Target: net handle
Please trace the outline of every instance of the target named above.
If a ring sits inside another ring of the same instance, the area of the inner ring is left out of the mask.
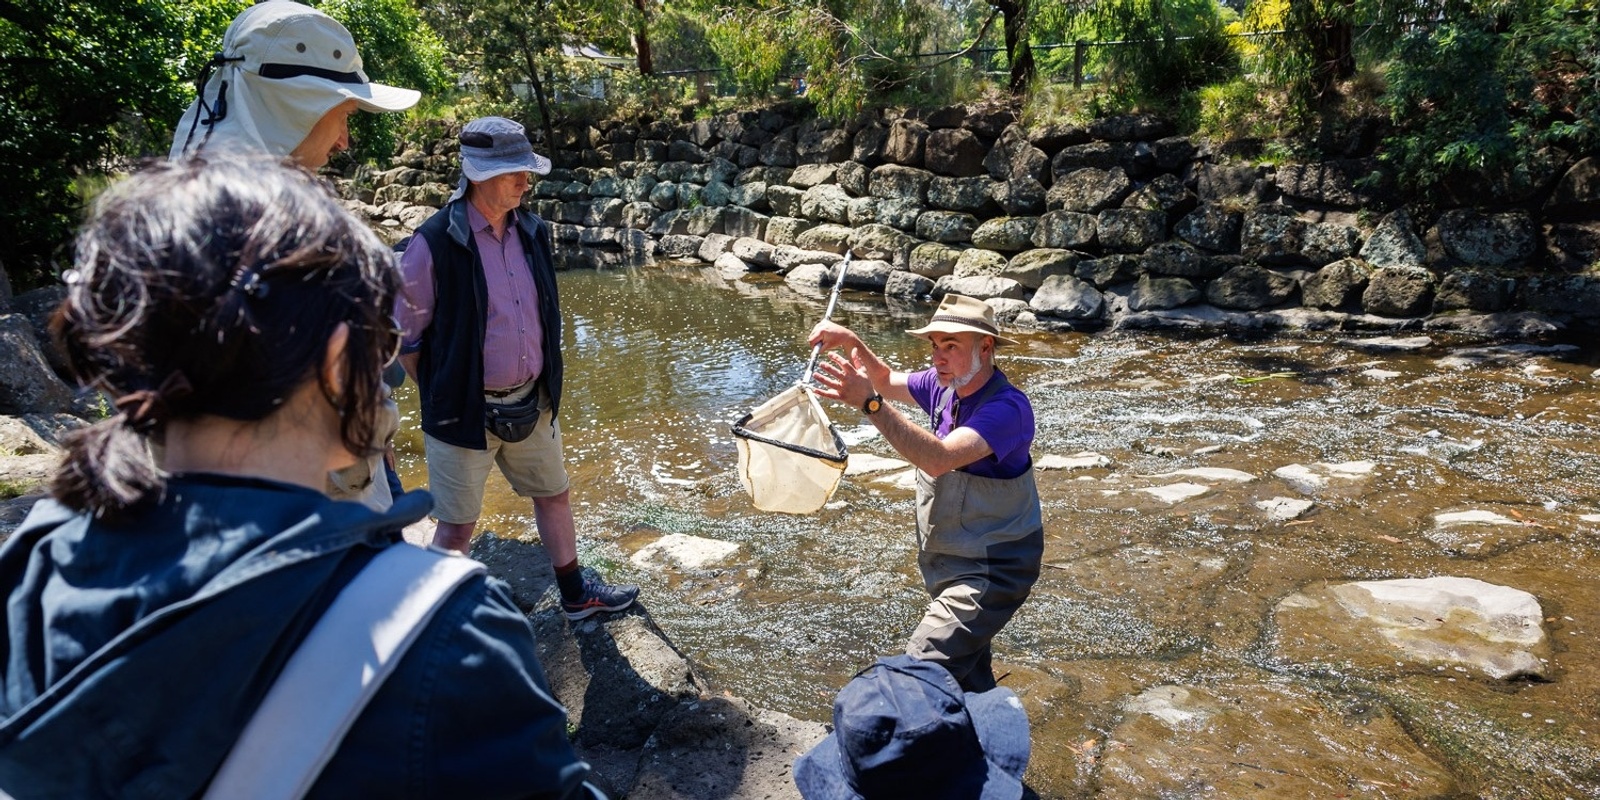
[[[839,271],[831,291],[829,300],[824,313],[823,322],[829,321],[836,306],[852,254],[848,251],[840,264]],[[819,341],[813,348],[810,358],[799,383],[815,385],[814,371],[822,349],[822,345]]]

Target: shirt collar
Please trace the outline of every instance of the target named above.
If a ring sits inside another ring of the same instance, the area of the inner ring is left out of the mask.
[[[492,227],[486,217],[469,201],[465,203],[469,229],[475,232],[492,232]],[[512,209],[510,215],[507,230],[514,228],[519,224],[519,209]]]

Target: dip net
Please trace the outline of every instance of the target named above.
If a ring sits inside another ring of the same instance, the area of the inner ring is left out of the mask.
[[[810,386],[798,384],[775,396],[739,420],[733,427],[738,453],[739,479],[759,510],[795,514],[809,514],[821,509],[837,488],[846,465],[848,453],[841,437],[822,409]]]

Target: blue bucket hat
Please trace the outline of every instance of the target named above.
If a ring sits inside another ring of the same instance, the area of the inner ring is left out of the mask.
[[[916,798],[920,800],[1016,800],[1024,793],[1021,779],[1030,755],[1029,722],[1019,700],[1008,688],[979,693],[963,693],[954,677],[939,663],[903,655],[883,659],[859,673],[840,692],[833,707],[834,732],[795,762],[795,782],[805,800],[877,800],[881,798]]]

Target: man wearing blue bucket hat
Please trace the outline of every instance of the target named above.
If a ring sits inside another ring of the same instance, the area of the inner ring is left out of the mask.
[[[1019,700],[1009,689],[997,688],[981,693],[964,693],[948,670],[936,663],[904,655],[881,659],[863,671],[840,691],[833,708],[834,732],[795,762],[795,782],[805,800],[885,800],[910,797],[919,800],[1016,800],[1023,795],[1022,776],[1030,756],[1029,722]]]
[[[449,202],[417,230],[400,259],[405,288],[396,301],[396,317],[403,332],[401,362],[418,386],[426,458],[438,525],[432,545],[464,553],[469,551],[489,473],[497,465],[516,493],[532,500],[538,533],[550,557],[568,619],[627,609],[638,593],[637,586],[613,586],[583,574],[577,558],[576,537],[557,417],[562,385],[561,325],[550,228],[539,216],[521,208],[532,174],[549,174],[552,162],[534,152],[521,124],[502,117],[485,117],[466,123],[459,136],[463,178]]]

